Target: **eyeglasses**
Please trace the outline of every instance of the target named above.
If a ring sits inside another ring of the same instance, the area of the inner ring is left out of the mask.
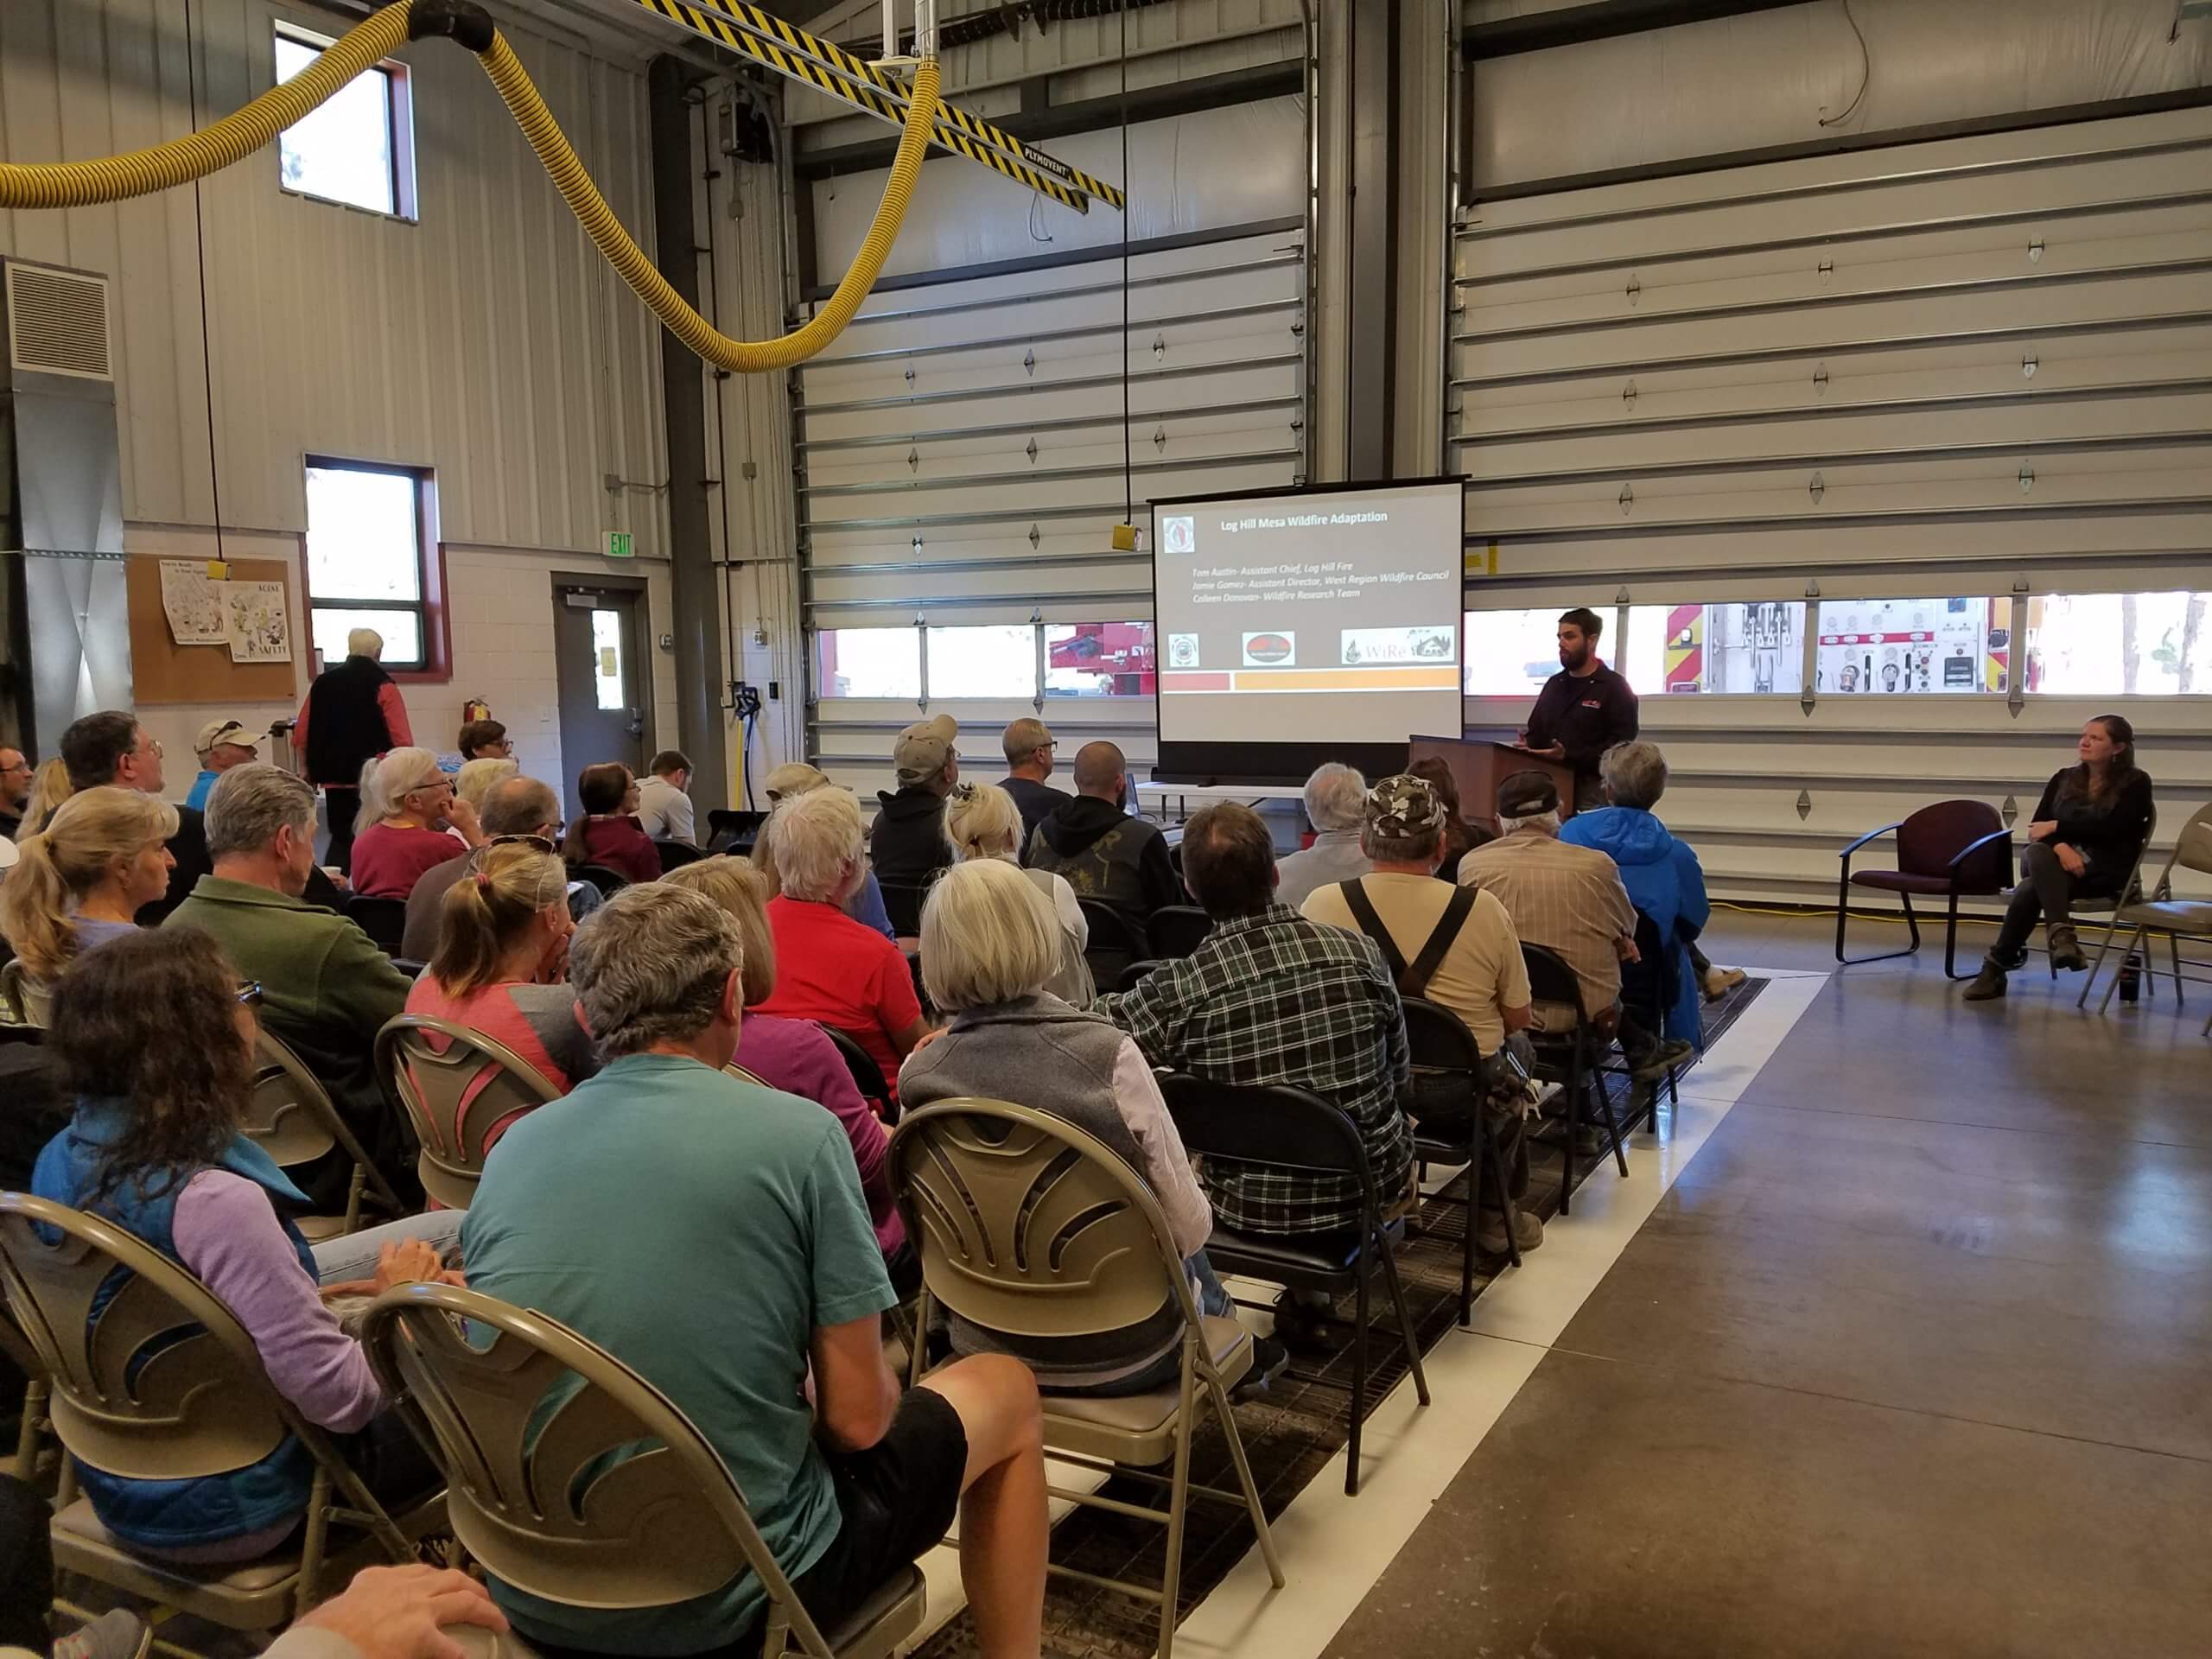
[[[486,842],[487,847],[513,844],[527,845],[543,854],[551,855],[557,851],[557,844],[551,838],[534,834],[510,833],[493,836]]]
[[[235,993],[235,1000],[241,1005],[257,1007],[263,1001],[263,986],[259,981],[250,981],[240,983]]]
[[[149,740],[144,753],[153,758],[160,759],[165,756],[164,746],[157,740]]]

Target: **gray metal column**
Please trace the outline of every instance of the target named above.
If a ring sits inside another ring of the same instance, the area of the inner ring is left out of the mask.
[[[728,686],[718,627],[719,610],[708,495],[713,485],[707,457],[703,365],[672,334],[661,331],[664,411],[669,472],[668,503],[678,744],[695,765],[690,793],[702,811],[730,805],[722,705]],[[662,54],[649,70],[651,151],[658,268],[680,296],[696,308],[700,300],[694,189],[698,166],[693,153],[691,111],[685,98],[688,72],[678,59]]]
[[[1382,479],[1391,475],[1397,261],[1395,227],[1397,183],[1395,96],[1400,31],[1395,0],[1351,0],[1350,36],[1351,113],[1348,404],[1349,475],[1355,480]]]

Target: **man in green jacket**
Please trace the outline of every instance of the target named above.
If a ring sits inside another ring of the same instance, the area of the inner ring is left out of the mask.
[[[324,1086],[367,1152],[405,1193],[411,1185],[413,1159],[407,1136],[373,1074],[373,1042],[382,1025],[403,1012],[411,983],[353,920],[302,899],[314,861],[315,797],[307,782],[273,764],[249,763],[224,772],[209,795],[205,818],[213,868],[162,925],[201,927],[218,940],[244,979],[261,985],[260,1018],[269,1032],[290,1047]]]

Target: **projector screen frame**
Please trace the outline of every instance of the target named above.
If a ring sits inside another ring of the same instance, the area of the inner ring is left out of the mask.
[[[1287,500],[1456,485],[1460,493],[1461,551],[1464,558],[1467,475],[1448,475],[1298,485],[1271,490],[1232,490],[1147,499],[1149,563],[1155,632],[1154,727],[1158,755],[1151,780],[1195,785],[1288,785],[1302,784],[1317,766],[1332,759],[1356,767],[1370,779],[1391,775],[1406,766],[1407,741],[1370,742],[1169,741],[1161,727],[1160,677],[1165,668],[1165,640],[1160,631],[1159,505],[1201,505],[1227,501]],[[1455,622],[1459,635],[1457,662],[1461,712],[1452,729],[1464,733],[1465,631],[1465,587],[1463,562]]]

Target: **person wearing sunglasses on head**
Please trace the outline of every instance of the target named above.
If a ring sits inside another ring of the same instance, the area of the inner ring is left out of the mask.
[[[484,795],[480,810],[480,826],[487,842],[532,837],[543,842],[545,850],[557,851],[562,819],[560,801],[553,788],[539,779],[517,776],[498,782]],[[442,900],[468,865],[468,849],[455,843],[450,848],[451,856],[420,876],[408,897],[400,957],[415,962],[428,962],[437,951],[442,924]]]

